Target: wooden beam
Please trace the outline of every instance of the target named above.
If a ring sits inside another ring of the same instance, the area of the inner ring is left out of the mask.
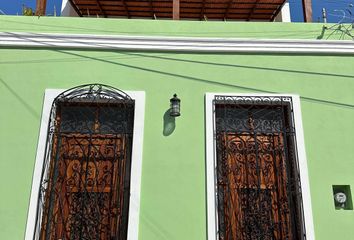
[[[200,15],[200,20],[203,20],[204,19],[205,5],[206,0],[202,0],[202,5]]]
[[[152,0],[149,0],[149,3],[151,14],[152,19],[155,19],[156,16],[154,12]]]
[[[34,13],[38,16],[45,16],[46,8],[46,6],[47,0],[37,0],[36,3],[36,13]]]
[[[98,8],[99,8],[102,15],[106,18],[107,16],[104,11],[103,8],[102,9],[100,2],[99,4],[99,0],[96,0],[96,4]]]
[[[233,2],[233,0],[229,0],[228,5],[227,3],[227,7],[225,11],[224,15],[223,19],[224,17],[224,20],[227,19],[228,14],[231,6]]]
[[[180,18],[180,0],[173,0],[173,20],[179,20]]]
[[[312,4],[311,0],[302,0],[303,9],[304,21],[305,22],[312,22]]]
[[[71,5],[74,9],[77,14],[81,17],[83,16],[80,10],[75,3],[74,0],[69,0],[69,1]]]
[[[272,15],[270,21],[271,22],[273,22],[277,16],[280,12],[281,10],[284,5],[283,3],[283,5],[279,5]]]
[[[150,4],[149,0],[143,1],[139,1],[125,0],[125,1],[129,7],[129,11],[131,6],[140,7],[148,7],[151,5]],[[202,1],[198,2],[187,2],[180,0],[180,3],[181,7],[187,8],[191,7],[200,9],[202,4]],[[171,9],[171,4],[172,0],[171,1],[167,1],[153,0],[154,10],[156,7],[163,6],[170,7]],[[215,2],[215,0],[209,2],[211,3],[213,8],[219,8],[226,9],[226,5],[230,2],[228,0],[224,2]],[[120,6],[119,2],[113,1],[100,0],[100,4],[105,7],[106,6]],[[258,2],[258,5],[267,6],[278,6],[283,4],[282,0],[281,2]],[[90,0],[81,0],[76,4],[81,5],[96,5],[94,1]],[[247,2],[242,2],[234,1],[234,3],[237,3],[239,7],[240,6],[247,5],[253,5],[255,1],[251,1],[247,0]],[[232,7],[235,8],[237,5],[236,5]]]
[[[126,4],[125,0],[122,0],[123,5],[128,19],[129,17],[130,19],[130,14],[128,10],[127,4]]]
[[[256,1],[253,6],[253,7],[250,12],[248,16],[247,21],[251,21],[250,20],[254,12],[255,8],[256,8],[259,1],[260,0],[256,0]]]

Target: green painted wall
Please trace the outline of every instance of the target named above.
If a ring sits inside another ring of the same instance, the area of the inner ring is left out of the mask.
[[[32,49],[0,49],[0,191],[0,239],[12,240],[23,239],[25,228],[44,92],[45,88],[67,88],[86,83],[100,82],[125,90],[142,90],[146,92],[145,124],[141,197],[140,240],[206,240],[204,98],[205,92],[256,92],[295,93],[300,94],[309,172],[316,239],[321,240],[341,239],[350,240],[354,238],[354,211],[335,211],[332,196],[332,184],[350,184],[354,194],[354,157],[352,137],[354,133],[354,60],[352,56],[325,56],[274,54],[261,55],[253,54],[207,54],[157,53],[106,51],[80,51]],[[315,24],[233,23],[221,23],[156,21],[141,21],[91,19],[0,17],[0,31],[19,31],[127,34],[148,35],[159,34],[163,35],[238,36],[244,37],[315,38],[321,31],[321,25]],[[169,99],[175,91],[182,100],[182,116],[176,120],[176,129],[168,137],[163,135],[163,116],[169,105]]]
[[[88,18],[54,17],[36,17],[0,16],[0,31],[7,32],[21,32],[70,33],[116,35],[134,35],[163,36],[224,37],[251,38],[282,39],[352,39],[338,31],[323,29],[324,24],[312,23],[305,24],[301,23],[260,22],[256,23],[248,22],[224,22],[186,21],[155,20],[107,19]],[[327,24],[328,28],[335,24]]]

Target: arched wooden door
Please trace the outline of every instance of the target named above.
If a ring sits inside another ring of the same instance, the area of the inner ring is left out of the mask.
[[[48,165],[47,172],[43,173],[44,199],[40,235],[40,240],[97,240],[126,239],[129,207],[129,196],[131,155],[134,114],[134,101],[128,98],[124,98],[104,89],[100,86],[89,86],[80,91],[58,97],[53,106],[49,142],[47,147],[51,149],[48,153]]]

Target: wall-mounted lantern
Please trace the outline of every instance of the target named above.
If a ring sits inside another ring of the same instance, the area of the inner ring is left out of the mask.
[[[177,94],[175,94],[174,93],[173,98],[170,99],[170,116],[175,117],[181,116],[180,115],[180,104],[181,100],[177,97]]]

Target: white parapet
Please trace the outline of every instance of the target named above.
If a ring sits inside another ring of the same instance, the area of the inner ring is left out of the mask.
[[[78,15],[74,9],[69,1],[70,0],[62,0],[61,12],[61,16],[70,16],[74,17],[78,16]]]
[[[277,22],[291,22],[290,10],[289,3],[287,0],[282,7],[281,11],[278,14],[275,18],[274,21]]]

